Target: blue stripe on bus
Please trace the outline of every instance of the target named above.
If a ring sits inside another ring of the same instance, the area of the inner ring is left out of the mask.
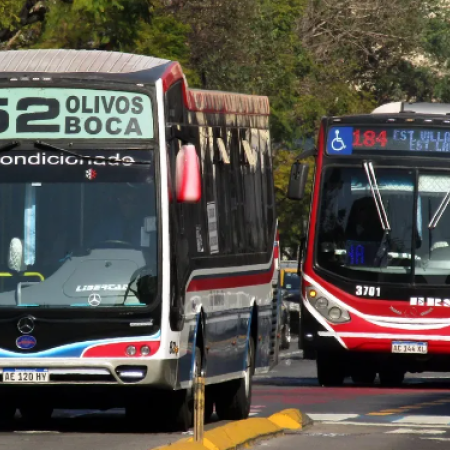
[[[132,341],[134,339],[140,340],[145,338],[141,336],[137,337],[130,337],[125,338],[107,339],[79,342],[58,347],[34,353],[18,353],[3,349],[0,349],[0,358],[21,358],[25,359],[34,358],[44,358],[48,357],[55,358],[80,358],[83,353],[83,351],[92,346]],[[147,340],[155,340],[161,336],[161,331],[148,337]]]

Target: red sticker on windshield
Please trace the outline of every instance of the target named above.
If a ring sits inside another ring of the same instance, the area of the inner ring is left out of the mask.
[[[96,179],[97,173],[94,169],[88,169],[90,170],[86,170],[86,178],[88,178],[90,180]]]

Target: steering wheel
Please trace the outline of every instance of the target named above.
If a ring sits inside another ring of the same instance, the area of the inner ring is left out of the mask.
[[[92,246],[93,248],[102,247],[106,245],[107,246],[111,244],[127,247],[135,248],[135,245],[127,241],[121,240],[104,240],[106,241],[101,241],[96,244],[95,244]]]

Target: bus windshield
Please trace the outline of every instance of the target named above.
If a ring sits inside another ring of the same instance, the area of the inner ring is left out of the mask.
[[[122,151],[123,155],[133,155],[135,160],[148,158],[148,164],[110,164],[78,160],[73,156],[51,156],[44,153],[33,154],[38,164],[33,165],[30,155],[22,156],[10,151],[8,159],[0,155],[0,307],[74,307],[149,306],[157,302],[157,213],[156,208],[154,170],[151,152]],[[103,152],[91,151],[82,154],[99,154]],[[14,159],[14,167],[8,165]]]
[[[380,200],[378,209],[376,199],[366,172],[363,167],[334,167],[326,169],[324,173],[316,253],[316,259],[320,267],[352,280],[365,281],[441,284],[450,284],[450,210],[447,206],[450,199],[450,174],[422,170],[375,168],[374,172]],[[387,221],[383,221],[383,208],[386,214]]]

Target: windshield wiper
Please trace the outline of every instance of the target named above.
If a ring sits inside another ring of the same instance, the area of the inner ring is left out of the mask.
[[[365,162],[363,164],[372,194],[376,207],[380,221],[382,227],[385,232],[389,232],[391,229],[388,219],[386,211],[382,200],[377,181],[375,173],[372,162]]]
[[[435,229],[445,211],[450,201],[450,191],[448,191],[440,204],[437,209],[428,226],[429,229]]]
[[[82,160],[97,161],[106,162],[104,157],[91,156],[81,155],[66,149],[59,147],[53,145],[45,142],[40,141],[36,141],[34,144],[35,147],[39,149],[45,149],[70,155]],[[132,161],[126,161],[122,159],[114,158],[112,162],[125,164],[132,165],[151,165],[151,162],[147,161],[136,160]]]
[[[5,153],[11,150],[20,145],[20,143],[16,141],[12,141],[0,146],[0,153]]]
[[[124,294],[124,300],[119,304],[123,305],[125,304],[130,292],[134,295],[139,302],[141,302],[141,298],[149,295],[149,292],[142,292],[142,291],[138,284],[143,278],[148,277],[155,279],[156,277],[151,270],[147,267],[142,267],[135,272],[132,276],[130,282],[128,283],[127,288]],[[130,287],[136,282],[136,290]],[[143,301],[149,306],[151,302],[147,302]],[[154,295],[153,301],[156,297]],[[153,311],[155,304],[152,309]]]
[[[363,164],[375,204],[381,225],[384,231],[380,246],[376,254],[374,261],[374,265],[387,265],[387,257],[389,249],[389,241],[388,236],[391,229],[385,208],[381,196],[372,162],[365,162]]]

